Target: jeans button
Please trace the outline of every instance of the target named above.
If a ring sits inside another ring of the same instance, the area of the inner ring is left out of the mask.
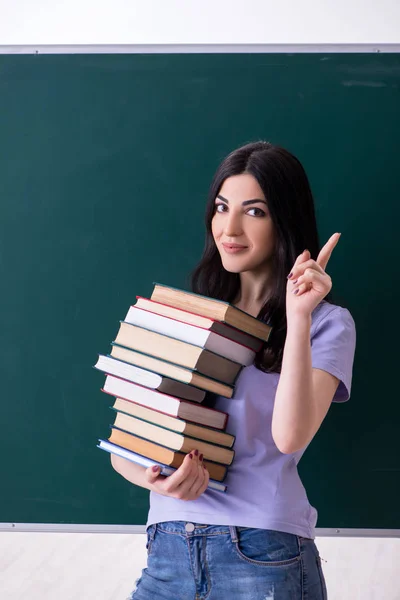
[[[188,532],[193,532],[195,528],[195,525],[192,523],[186,523],[185,526],[185,530]]]

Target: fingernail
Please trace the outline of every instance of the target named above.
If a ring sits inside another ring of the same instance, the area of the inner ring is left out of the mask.
[[[190,452],[189,456],[192,460],[193,458],[193,456]]]
[[[194,453],[197,457],[198,455],[198,449],[195,449]]]
[[[292,271],[288,276],[287,278],[290,279],[293,275]]]
[[[159,467],[158,465],[154,465],[152,468],[152,469],[154,472],[158,471]]]
[[[201,462],[203,459],[203,454],[200,454],[199,459]]]
[[[296,289],[296,291],[295,289],[293,293],[296,295],[299,291],[299,289]]]
[[[298,279],[297,279],[293,281],[292,282],[293,285],[297,283]]]

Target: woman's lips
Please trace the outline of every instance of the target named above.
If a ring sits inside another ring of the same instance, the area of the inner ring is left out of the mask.
[[[222,243],[222,245],[225,251],[230,254],[234,254],[239,253],[247,249],[247,246],[245,246],[237,244],[232,244]]]

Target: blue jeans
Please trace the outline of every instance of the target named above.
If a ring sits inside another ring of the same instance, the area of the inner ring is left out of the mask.
[[[318,551],[313,540],[292,534],[269,530],[241,527],[198,524],[181,521],[160,522],[147,528],[148,563],[137,582],[129,600],[327,600],[327,594]]]

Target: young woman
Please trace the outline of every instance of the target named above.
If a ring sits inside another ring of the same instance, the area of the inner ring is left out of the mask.
[[[135,600],[324,600],[327,596],[319,555],[314,540],[317,511],[310,505],[297,471],[298,462],[322,423],[332,401],[345,402],[350,395],[355,344],[355,324],[348,310],[330,302],[332,281],[325,269],[341,234],[335,233],[320,250],[312,195],[307,177],[299,161],[286,150],[265,142],[256,142],[235,150],[220,165],[212,182],[206,214],[207,233],[204,254],[192,277],[193,292],[228,301],[249,314],[269,322],[273,327],[269,342],[257,355],[254,365],[242,369],[232,398],[215,397],[213,406],[229,413],[228,431],[236,436],[234,461],[227,474],[227,494],[206,489],[210,477],[196,448],[186,456],[181,467],[169,477],[161,477],[158,470],[146,469],[117,457],[112,457],[112,465],[127,480],[151,490],[147,532],[148,564],[130,597]]]

